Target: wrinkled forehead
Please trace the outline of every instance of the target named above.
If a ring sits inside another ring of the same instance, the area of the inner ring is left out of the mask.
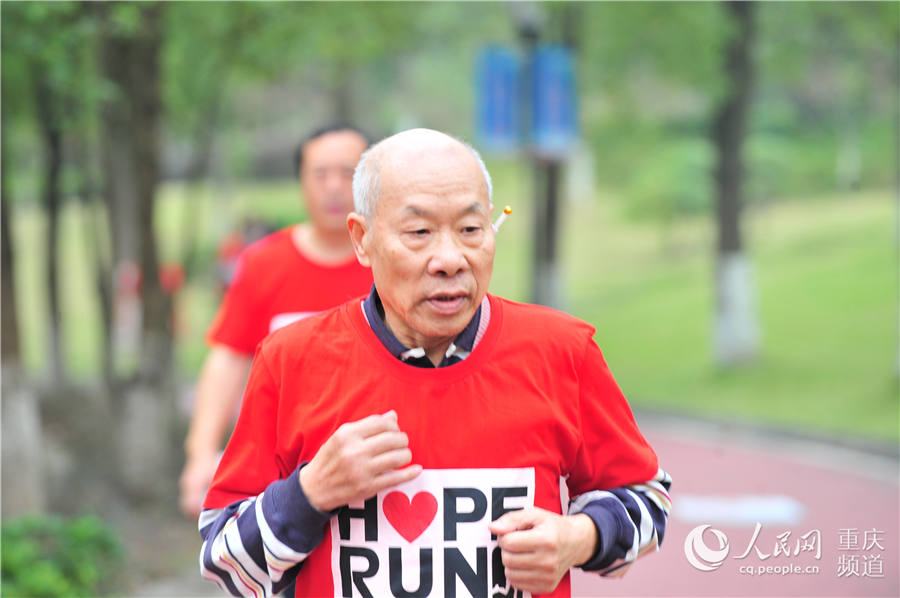
[[[381,163],[381,196],[403,195],[444,196],[456,196],[464,194],[483,201],[486,207],[489,202],[487,186],[481,167],[470,151],[463,144],[447,144],[434,147],[399,147],[396,151],[384,152]]]

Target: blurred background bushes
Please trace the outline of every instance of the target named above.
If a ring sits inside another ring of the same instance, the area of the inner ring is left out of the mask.
[[[2,540],[3,552],[0,591],[6,596],[15,597],[32,596],[46,598],[64,598],[108,595],[123,556],[123,548],[117,532],[108,524],[93,516],[66,518],[58,516],[27,516],[2,523]]]

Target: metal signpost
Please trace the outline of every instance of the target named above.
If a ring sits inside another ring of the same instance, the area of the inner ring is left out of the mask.
[[[510,50],[496,46],[485,47],[480,57],[477,72],[478,112],[478,142],[487,151],[506,153],[524,149],[532,162],[535,178],[533,275],[531,301],[561,308],[563,302],[557,261],[560,170],[578,139],[574,62],[571,50],[563,45],[537,45],[537,26],[521,26],[521,34],[525,50],[523,59]]]

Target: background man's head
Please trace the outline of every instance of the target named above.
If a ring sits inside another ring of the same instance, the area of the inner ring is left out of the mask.
[[[491,226],[491,183],[484,164],[474,149],[448,135],[428,129],[413,129],[390,137],[372,147],[362,158],[354,176],[355,212],[347,218],[359,262],[372,268],[375,284],[384,306],[386,323],[401,342],[412,347],[449,343],[469,322],[488,289],[493,266],[494,238]]]
[[[334,124],[316,130],[301,142],[295,153],[296,172],[299,176],[310,222],[321,232],[329,233],[344,232],[346,225],[346,216],[353,208],[352,189],[353,171],[360,157],[369,145],[369,138],[360,130],[348,124]]]

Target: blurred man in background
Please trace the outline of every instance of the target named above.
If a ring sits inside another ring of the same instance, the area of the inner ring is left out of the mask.
[[[271,331],[367,292],[372,284],[371,271],[358,263],[346,226],[347,214],[353,209],[352,178],[356,163],[369,144],[368,137],[355,127],[339,124],[317,129],[299,145],[295,159],[309,221],[270,234],[242,252],[226,295],[206,336],[210,349],[199,375],[192,417],[185,444],[186,462],[179,481],[181,510],[186,516],[197,517],[217,464],[226,434],[230,429],[237,411],[253,353],[258,343]]]

